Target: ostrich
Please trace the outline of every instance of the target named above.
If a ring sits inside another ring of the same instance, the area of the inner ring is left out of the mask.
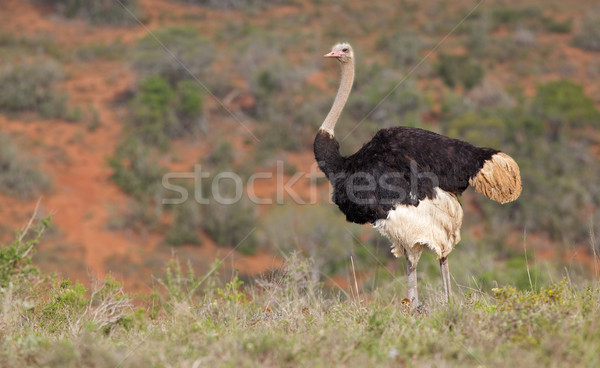
[[[354,77],[354,53],[348,42],[335,45],[325,57],[338,59],[341,69],[341,82],[333,104],[314,140],[315,159],[333,187],[332,200],[346,216],[347,221],[362,224],[370,223],[392,242],[392,252],[396,257],[405,256],[407,263],[408,285],[408,298],[412,309],[418,307],[417,274],[416,267],[425,246],[435,252],[439,260],[446,301],[451,297],[448,256],[460,239],[463,212],[457,197],[470,185],[478,192],[500,203],[507,203],[518,198],[521,191],[521,179],[518,165],[511,157],[495,149],[477,147],[463,141],[443,136],[426,130],[409,127],[396,127],[379,130],[371,140],[355,153],[346,157],[340,155],[339,144],[334,136],[334,128],[350,93]]]

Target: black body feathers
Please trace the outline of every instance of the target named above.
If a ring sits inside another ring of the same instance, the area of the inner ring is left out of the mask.
[[[423,129],[404,127],[395,127],[381,130],[355,154],[347,157],[341,156],[338,143],[333,136],[322,130],[318,132],[314,142],[315,158],[334,188],[333,199],[349,221],[361,224],[374,222],[387,217],[387,212],[399,204],[416,206],[424,198],[434,199],[436,187],[459,196],[469,185],[469,179],[477,174],[487,160],[500,151],[489,148],[480,148],[463,141],[446,137]]]

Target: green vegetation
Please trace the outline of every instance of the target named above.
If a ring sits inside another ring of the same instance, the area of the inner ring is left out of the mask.
[[[167,150],[170,139],[196,134],[202,129],[202,96],[198,89],[198,85],[189,81],[182,81],[172,87],[166,79],[157,75],[148,78],[140,82],[139,90],[131,103],[131,119],[127,127],[128,134],[145,144]]]
[[[17,148],[10,137],[4,134],[0,134],[0,191],[6,194],[24,199],[30,199],[38,196],[51,189],[51,178],[37,167],[34,160]]]
[[[97,0],[93,1],[79,0],[35,0],[38,4],[50,6],[57,13],[68,18],[79,18],[88,19],[91,23],[101,25],[132,25],[137,24],[136,18],[141,15],[137,6],[137,0],[121,0],[117,1],[111,0]]]
[[[384,3],[239,0],[176,0],[148,13],[151,33],[140,34],[138,29],[100,30],[89,25],[136,24],[117,1],[37,0],[39,16],[73,32],[73,45],[61,36],[0,33],[0,57],[5,63],[0,71],[0,110],[12,135],[45,160],[44,168],[53,166],[56,155],[74,151],[48,143],[59,133],[74,134],[67,144],[119,136],[110,162],[114,183],[130,198],[109,211],[108,228],[126,233],[132,242],[143,241],[156,246],[137,255],[125,254],[105,259],[105,267],[141,280],[173,246],[178,254],[201,254],[182,267],[175,259],[153,275],[157,281],[150,295],[130,296],[111,276],[90,286],[40,272],[30,260],[47,222],[32,226],[0,248],[0,366],[392,366],[599,366],[600,290],[587,279],[598,267],[600,188],[598,87],[592,82],[600,71],[594,61],[598,40],[597,14],[584,4],[563,14],[564,4],[483,4],[447,37],[474,5],[453,1]],[[421,127],[508,152],[520,164],[524,187],[520,200],[502,206],[470,191],[464,195],[465,218],[461,241],[449,257],[455,296],[450,306],[443,305],[438,261],[426,250],[419,264],[419,287],[427,314],[411,314],[401,300],[406,294],[405,262],[390,255],[388,242],[371,229],[347,223],[333,204],[255,206],[244,199],[227,203],[238,195],[227,177],[213,185],[219,173],[235,172],[243,181],[256,170],[271,171],[276,160],[286,160],[286,177],[304,169],[315,132],[331,105],[339,79],[339,65],[321,57],[332,43],[350,40],[358,55],[355,85],[336,132],[345,154],[354,152],[380,128],[400,125]],[[30,200],[51,189],[50,178],[5,135],[0,135],[0,189],[3,195]],[[212,246],[238,264],[239,254],[272,253],[286,261],[263,276],[223,272],[218,261],[207,270],[206,253],[182,245]],[[198,204],[190,177],[172,181],[188,189],[189,199],[180,205],[162,205],[162,200],[179,194],[162,187],[163,174],[176,170],[191,172],[195,163],[211,176],[202,179],[201,197],[210,203]],[[67,96],[57,87],[65,80],[74,101],[89,101],[98,79],[80,78],[79,62],[93,72],[93,64],[117,66],[107,75],[101,105],[68,107]],[[77,126],[26,124],[32,114],[84,123]],[[133,11],[154,2],[121,1]],[[242,121],[259,139],[255,141],[234,120]],[[551,260],[539,256],[541,246],[555,254]],[[99,126],[99,111],[111,117],[106,126]],[[7,239],[6,224],[1,224],[0,239]],[[3,211],[16,211],[12,199]],[[583,50],[565,50],[569,42]],[[131,75],[118,68],[129,64]],[[68,23],[59,16],[80,19]],[[85,220],[99,215],[89,212]]]
[[[201,245],[202,243],[202,239],[199,235],[199,229],[201,225],[202,214],[200,212],[200,208],[196,203],[190,200],[182,204],[174,207],[173,212],[173,217],[170,228],[168,230],[165,235],[165,242],[170,245],[177,246],[186,244]]]
[[[39,60],[38,62],[32,63],[26,63],[18,65],[6,65],[4,69],[0,73],[0,83],[3,87],[0,91],[0,110],[11,113],[30,111],[38,112],[42,117],[49,118],[65,117],[67,113],[67,95],[59,91],[56,86],[57,82],[63,79],[63,74],[62,67],[56,61],[48,60]]]
[[[573,39],[573,45],[586,50],[596,51],[600,51],[600,15],[597,11],[589,14],[582,20],[581,24],[580,29],[575,35]]]
[[[40,36],[32,37],[27,37],[7,32],[0,31],[0,54],[5,61],[12,60],[18,60],[25,55],[38,55],[42,54],[47,55],[58,60],[62,58],[63,54],[57,44],[49,37]]]
[[[438,73],[447,86],[452,87],[460,85],[467,89],[471,89],[480,83],[484,75],[484,70],[476,61],[471,59],[468,55],[457,55],[441,54],[437,69]]]
[[[204,82],[211,72],[211,65],[214,55],[214,46],[208,39],[204,38],[198,30],[192,27],[176,26],[169,26],[154,31],[138,41],[132,52],[133,68],[141,77],[145,78],[158,75],[166,79],[173,85],[184,80],[195,80],[195,77]]]
[[[117,42],[105,43],[91,43],[83,45],[73,50],[72,55],[73,59],[80,61],[90,61],[99,59],[108,60],[118,60],[123,59],[126,54],[127,46],[118,40]]]
[[[284,3],[291,2],[291,0],[170,0],[175,1],[218,8],[227,9],[252,8],[257,7],[262,8],[278,4]]]
[[[256,209],[251,203],[244,201],[238,201],[232,204],[225,203],[225,204],[220,203],[213,198],[209,204],[203,206],[204,217],[201,226],[207,233],[218,245],[236,247],[236,250],[243,254],[254,254],[256,250],[257,245],[255,233],[257,220]]]
[[[283,256],[297,252],[305,257],[314,259],[314,267],[315,277],[320,278],[319,272],[329,275],[334,275],[347,268],[349,259],[352,255],[357,271],[375,268],[380,265],[385,264],[390,255],[389,250],[389,245],[386,240],[380,241],[383,245],[378,247],[376,240],[380,240],[376,233],[372,232],[364,234],[373,237],[358,239],[361,233],[360,228],[351,225],[345,221],[344,217],[339,215],[337,207],[327,204],[310,206],[285,206],[275,209],[263,218],[264,237],[263,241],[271,252]]]
[[[596,107],[594,101],[585,94],[582,86],[568,80],[561,80],[539,85],[536,96],[532,103],[532,110],[535,115],[549,123],[554,132],[564,126],[575,128],[580,128],[587,125],[596,126],[600,125],[600,112]]]
[[[327,289],[314,277],[312,261],[292,255],[273,273],[248,286],[235,275],[226,282],[219,281],[220,263],[216,263],[205,275],[198,275],[190,265],[186,271],[176,259],[169,263],[156,291],[134,311],[131,296],[123,292],[122,285],[109,276],[89,290],[81,284],[31,271],[30,267],[12,267],[0,291],[0,323],[2,328],[0,364],[4,367],[31,365],[58,366],[134,367],[161,365],[180,366],[207,365],[326,366],[346,366],[351,362],[372,366],[425,365],[496,366],[545,363],[575,367],[597,366],[600,362],[596,347],[600,342],[600,308],[598,302],[600,290],[596,285],[575,285],[567,278],[521,292],[510,286],[498,286],[490,293],[475,289],[458,290],[449,306],[439,302],[441,294],[430,291],[440,286],[421,282],[422,290],[431,295],[426,299],[426,314],[410,313],[397,295],[403,288],[403,278],[378,284],[375,291],[369,292],[359,287],[348,294],[338,289]],[[26,257],[0,258],[1,270],[14,259],[17,264],[29,264]],[[0,248],[4,254],[22,246],[16,241]],[[31,243],[37,244],[39,236]]]

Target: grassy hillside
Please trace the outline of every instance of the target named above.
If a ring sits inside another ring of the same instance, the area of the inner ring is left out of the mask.
[[[197,275],[176,259],[169,262],[165,278],[159,279],[154,294],[135,297],[123,292],[122,285],[109,277],[97,282],[89,291],[81,284],[39,273],[30,265],[29,252],[39,239],[38,235],[27,242],[20,232],[12,243],[5,246],[0,254],[0,276],[3,284],[0,315],[1,339],[0,363],[3,367],[38,366],[93,367],[186,366],[345,366],[359,364],[373,366],[504,366],[516,364],[581,367],[595,366],[600,363],[597,348],[600,341],[600,309],[597,302],[600,292],[597,284],[573,285],[567,277],[542,287],[519,291],[510,286],[495,288],[489,293],[479,289],[461,290],[448,306],[440,302],[444,295],[428,283],[422,284],[431,296],[421,313],[409,313],[409,306],[397,296],[403,287],[400,279],[382,284],[372,291],[351,288],[347,291],[325,288],[311,272],[313,262],[292,254],[279,269],[246,285],[235,275],[226,283],[219,282],[220,263],[215,263],[206,275]],[[35,231],[40,234],[48,223],[43,223]]]

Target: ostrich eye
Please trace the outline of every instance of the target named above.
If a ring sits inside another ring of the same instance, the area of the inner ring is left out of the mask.
[[[341,51],[345,52],[348,52],[348,48],[345,48]]]

